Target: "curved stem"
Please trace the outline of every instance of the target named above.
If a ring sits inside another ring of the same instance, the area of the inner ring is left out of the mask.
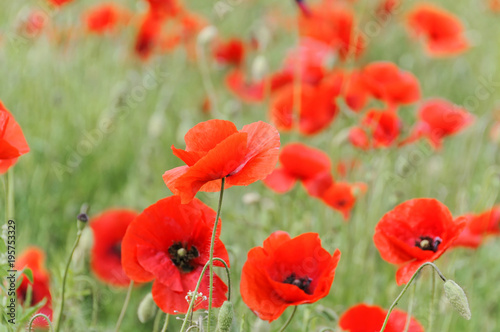
[[[169,319],[170,315],[168,314],[166,314],[165,321],[162,329],[161,332],[166,332],[168,327],[169,321]]]
[[[436,293],[436,285],[434,271],[432,274],[431,297],[431,302],[429,312],[429,318],[428,316],[429,323],[428,332],[432,332],[434,320],[434,313]]]
[[[288,319],[285,323],[280,329],[279,332],[281,332],[285,331],[285,330],[288,326],[292,320],[296,312],[297,308],[297,306],[294,306],[294,309],[292,313]]]
[[[225,267],[226,272],[228,281],[228,301],[232,300],[231,299],[231,280],[230,271],[228,265],[223,259],[219,258],[213,258],[214,261],[219,261],[223,263]]]
[[[134,283],[134,282],[132,279],[131,281],[128,288],[124,304],[123,305],[120,315],[116,324],[115,331],[116,332],[118,332],[120,328],[122,322],[124,318],[128,305],[131,295]]]
[[[189,306],[182,324],[180,332],[184,332],[184,331],[187,326],[188,318],[193,309],[195,300],[196,298],[196,294],[198,294],[198,291],[201,284],[202,278],[206,271],[209,265],[208,261],[203,268],[202,270],[196,286],[190,301]]]
[[[163,313],[164,312],[159,309],[157,309],[157,312],[154,320],[153,327],[153,332],[157,332],[159,328],[160,317],[161,317]]]
[[[394,308],[395,308],[399,301],[406,292],[419,273],[421,269],[428,265],[432,267],[438,274],[443,281],[447,280],[441,272],[437,267],[436,265],[430,262],[426,262],[419,267],[405,286],[401,292],[392,304],[387,313],[382,327],[380,331],[381,332],[385,330],[387,324],[391,313]]]
[[[222,204],[224,190],[225,182],[225,177],[221,179],[221,186],[218,207],[216,217],[214,224],[214,228],[213,228],[210,248],[209,269],[209,297],[208,310],[207,327],[207,331],[210,332],[211,328],[210,324],[211,322],[211,313],[213,297],[213,258],[215,243],[215,239],[217,231],[217,227],[219,222],[219,218]]]
[[[78,230],[77,237],[74,243],[73,247],[66,263],[66,265],[63,277],[62,286],[61,303],[56,326],[55,331],[55,332],[59,331],[62,319],[65,301],[65,294],[66,282],[70,264],[75,250],[78,245],[79,242],[83,232],[82,233],[83,228]]]
[[[49,317],[44,314],[40,313],[39,313],[35,315],[30,319],[28,326],[28,331],[31,332],[32,330],[32,325],[35,319],[39,317],[43,317],[47,322],[49,326],[49,330],[52,332],[53,331],[53,327]]]
[[[411,317],[413,310],[414,301],[417,284],[415,283],[412,288],[410,294],[410,296],[408,308],[406,321],[405,323],[404,332],[408,332],[409,327],[411,322]]]

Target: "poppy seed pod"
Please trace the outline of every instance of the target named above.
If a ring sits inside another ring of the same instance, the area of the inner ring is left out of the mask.
[[[471,314],[467,298],[465,293],[461,287],[456,283],[452,280],[448,279],[444,284],[444,288],[445,294],[447,298],[454,308],[464,319],[470,320]]]
[[[219,311],[216,332],[229,332],[231,327],[234,315],[233,310],[233,306],[231,302],[227,301],[225,301]]]
[[[149,321],[155,316],[158,309],[158,308],[153,299],[152,293],[150,292],[146,294],[146,295],[139,304],[137,313],[139,319],[141,323],[145,323]]]

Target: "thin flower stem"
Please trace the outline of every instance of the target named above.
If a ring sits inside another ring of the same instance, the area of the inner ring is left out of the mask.
[[[406,321],[405,325],[404,332],[408,332],[408,330],[410,326],[411,318],[413,310],[415,295],[417,284],[415,283],[412,288],[410,294],[409,304],[408,308]]]
[[[31,332],[32,330],[32,325],[35,319],[39,317],[43,317],[47,322],[49,327],[49,331],[52,332],[53,332],[53,327],[49,317],[44,314],[40,313],[39,313],[35,315],[30,319],[28,326],[28,331]]]
[[[85,282],[88,283],[91,289],[92,299],[92,311],[90,329],[92,329],[96,327],[97,321],[98,305],[97,290],[96,284],[90,278],[86,276],[79,276],[74,279],[77,279]]]
[[[62,286],[61,303],[56,326],[55,331],[55,332],[59,332],[59,331],[61,324],[63,313],[65,301],[65,296],[66,282],[70,264],[72,260],[72,257],[77,247],[83,232],[83,227],[77,231],[77,237],[74,243],[73,247],[66,263],[66,265],[63,277]]]
[[[154,320],[153,327],[153,331],[151,332],[158,332],[159,327],[160,319],[163,315],[163,311],[162,311],[159,309],[157,309],[157,312]]]
[[[219,258],[213,258],[214,261],[220,261],[225,267],[226,272],[228,281],[228,299],[226,300],[230,301],[231,299],[231,280],[230,271],[228,265],[223,259]]]
[[[435,275],[433,270],[431,279],[431,302],[429,312],[429,318],[428,316],[429,323],[428,332],[432,332],[434,320],[434,313],[436,294],[436,288]]]
[[[205,273],[209,265],[208,261],[203,268],[202,270],[196,286],[190,301],[189,306],[182,324],[180,332],[184,332],[186,327],[187,327],[188,318],[193,309],[194,303],[196,298],[196,294],[198,294],[199,287],[200,287],[203,276]]]
[[[132,279],[129,284],[129,285],[124,303],[119,317],[115,327],[115,332],[118,332],[119,330],[125,315],[134,285],[134,281]]]
[[[166,332],[168,327],[169,321],[169,319],[170,315],[168,314],[166,314],[165,319],[165,321],[162,329],[161,332]]]
[[[15,207],[14,198],[14,172],[13,168],[10,168],[7,173],[7,195],[6,210],[7,220],[13,219],[14,217],[14,211]]]
[[[437,267],[436,265],[430,262],[426,262],[420,266],[412,276],[408,283],[405,286],[401,292],[392,304],[388,311],[382,327],[380,331],[381,332],[385,330],[387,324],[391,313],[394,308],[395,308],[399,301],[406,292],[419,273],[422,269],[424,267],[428,265],[432,267],[437,272],[440,277],[444,282],[447,280],[441,272]]]
[[[207,331],[210,332],[211,328],[211,313],[213,297],[213,258],[217,228],[219,222],[219,218],[221,210],[222,203],[225,183],[225,177],[221,179],[221,185],[220,194],[217,212],[213,230],[212,235],[210,248],[209,269],[209,297],[208,310],[207,327]]]
[[[288,326],[292,320],[297,310],[297,307],[299,306],[294,306],[293,312],[292,313],[288,319],[285,323],[280,329],[279,332],[281,332],[285,331],[285,330]]]

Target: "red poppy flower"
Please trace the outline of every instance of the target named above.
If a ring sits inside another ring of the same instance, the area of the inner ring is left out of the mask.
[[[22,20],[19,24],[18,28],[18,32],[22,35],[27,38],[34,38],[41,34],[41,33],[45,27],[49,20],[48,16],[44,11],[38,10],[33,10],[24,18]]]
[[[31,269],[33,276],[33,283],[30,282],[26,275],[23,275],[21,283],[17,290],[17,297],[22,305],[26,300],[29,285],[31,288],[31,306],[36,305],[46,298],[46,303],[36,312],[44,314],[52,321],[52,316],[53,312],[52,307],[52,300],[50,290],[50,278],[48,273],[44,266],[45,255],[41,249],[34,247],[29,247],[23,252],[17,260],[15,266],[16,270],[22,270],[23,268],[27,268]],[[33,326],[43,328],[47,328],[48,324],[45,319],[41,317],[34,319]]]
[[[418,80],[412,73],[400,70],[394,63],[388,62],[375,62],[366,66],[362,71],[362,75],[364,83],[367,88],[371,93],[374,98],[385,101],[389,107],[414,103],[420,99],[420,88]]]
[[[279,90],[271,100],[270,111],[271,120],[279,130],[287,131],[292,129],[297,121],[299,131],[306,135],[312,135],[317,133],[326,128],[333,121],[339,110],[334,98],[339,94],[340,86],[335,79],[323,80],[319,86],[303,85],[298,89],[293,85],[288,85]],[[294,112],[296,108],[298,111],[298,120],[294,120]]]
[[[358,112],[362,110],[366,105],[368,101],[371,94],[369,89],[365,83],[365,81],[361,71],[354,70],[349,74],[345,74],[345,85],[343,88],[343,96],[347,105],[348,105],[351,110]]]
[[[8,169],[15,164],[19,156],[29,152],[29,148],[22,131],[20,127],[11,114],[0,101],[0,174],[6,173]]]
[[[361,127],[356,127],[352,128],[349,134],[349,139],[352,144],[362,149],[389,147],[398,138],[402,124],[402,123],[396,113],[390,110],[370,110],[365,115],[362,121]]]
[[[386,17],[389,15],[393,15],[396,10],[401,6],[401,0],[382,0],[379,5],[377,9],[377,14],[382,17]]]
[[[241,296],[246,305],[262,320],[272,321],[278,318],[288,306],[293,306],[302,304],[313,303],[328,295],[335,276],[335,272],[341,253],[337,248],[331,256],[321,245],[321,241],[317,233],[306,233],[291,239],[287,232],[277,231],[270,235],[264,242],[263,247],[256,247],[250,250],[246,262],[243,266],[240,287]]]
[[[500,11],[500,0],[489,0],[489,8],[495,13],[499,13]]]
[[[339,325],[342,330],[348,332],[372,332],[380,330],[387,314],[387,311],[377,306],[371,306],[364,304],[358,304],[348,309],[339,319]],[[405,312],[395,308],[391,313],[390,317],[384,331],[389,332],[400,332],[405,330],[406,322],[408,316]],[[424,330],[420,323],[414,318],[412,316],[407,332],[424,332]]]
[[[455,55],[463,52],[469,47],[468,42],[464,35],[464,29],[460,20],[452,14],[438,7],[431,4],[420,4],[411,11],[408,15],[408,26],[412,33],[418,37],[422,36],[425,38],[427,51],[430,55],[437,56],[446,56]]]
[[[467,215],[460,218],[465,218],[466,222],[465,228],[453,244],[453,246],[460,246],[472,248],[478,248],[487,236],[496,235],[500,235],[500,205],[478,215]]]
[[[340,59],[346,60],[348,56],[360,56],[364,48],[364,42],[363,38],[355,33],[354,16],[353,10],[337,2],[327,1],[323,1],[319,4],[312,7],[309,14],[305,15],[301,14],[299,17],[299,31],[300,35],[312,38],[327,44],[339,53]]]
[[[72,0],[48,0],[49,3],[55,6],[59,7],[66,4],[67,3],[74,1]]]
[[[139,29],[135,44],[135,51],[138,56],[143,60],[147,60],[152,54],[154,50],[158,45],[160,37],[162,21],[148,14],[144,19]]]
[[[345,220],[350,217],[350,212],[354,206],[358,195],[358,193],[363,193],[368,189],[365,183],[360,183],[350,184],[346,182],[335,182],[322,193],[321,198],[324,203],[343,214]]]
[[[466,127],[472,123],[475,118],[465,110],[443,99],[432,99],[424,103],[420,108],[418,114],[419,119],[408,138],[402,142],[402,145],[413,142],[425,136],[435,148],[440,148],[442,145],[442,140],[447,136],[453,135]]]
[[[91,254],[91,266],[93,271],[101,280],[114,286],[126,286],[131,282],[123,270],[121,263],[121,243],[129,224],[134,220],[138,213],[134,211],[119,209],[112,209],[104,212],[91,220],[90,225],[94,234],[94,243]]]
[[[215,45],[213,49],[213,55],[216,61],[221,64],[227,65],[231,65],[240,66],[244,60],[245,52],[245,48],[243,42],[240,40],[235,38],[229,40],[226,42],[220,42]]]
[[[290,143],[283,147],[279,157],[281,167],[274,170],[268,177],[264,179],[264,183],[272,189],[280,193],[288,192],[294,185],[297,180],[301,181],[311,196],[319,196],[333,183],[333,179],[331,175],[331,162],[327,154],[320,150],[312,148],[300,143]]]
[[[183,7],[175,0],[146,0],[149,5],[149,13],[157,19],[164,20],[170,17],[175,17],[183,12]]]
[[[236,68],[229,73],[228,73],[225,79],[226,85],[230,91],[243,101],[247,103],[256,103],[260,102],[264,99],[265,85],[264,81],[253,82],[249,82],[244,76],[244,74],[241,69],[236,69]]]
[[[216,215],[214,211],[197,199],[193,199],[190,203],[182,205],[179,197],[171,196],[157,202],[144,210],[130,225],[123,239],[122,246],[122,265],[127,275],[133,280],[139,282],[148,282],[153,281],[152,293],[155,303],[165,312],[171,314],[186,313],[188,308],[186,297],[190,291],[194,291],[204,265],[208,262],[211,237]],[[227,286],[218,276],[214,275],[213,307],[220,307],[226,299]],[[214,257],[219,257],[229,264],[229,258],[225,247],[219,238],[221,226],[220,221],[216,231]],[[198,291],[205,295],[209,295],[209,275],[207,270]],[[208,308],[208,301],[201,301],[195,306],[195,310]],[[224,266],[219,262],[215,261],[214,266]]]
[[[440,257],[452,244],[459,235],[465,226],[465,222],[461,219],[454,221],[450,212],[446,206],[434,199],[422,198],[407,201],[397,206],[391,211],[384,215],[375,228],[374,242],[383,259],[389,262],[400,266],[396,275],[397,285],[407,283],[416,270],[424,263],[434,261]]]
[[[211,120],[197,124],[185,134],[186,150],[172,148],[174,154],[188,165],[175,168],[164,173],[163,179],[168,188],[176,195],[180,196],[183,204],[190,202],[199,190],[211,192],[220,190],[222,178],[226,177],[226,188],[235,185],[248,185],[258,180],[263,179],[273,170],[278,160],[280,140],[278,131],[269,124],[262,122],[257,122],[244,126],[239,132],[233,122],[222,120]]]
[[[92,8],[88,10],[84,16],[86,26],[88,31],[93,33],[102,34],[108,31],[113,31],[118,23],[128,21],[130,15],[127,9],[123,8],[112,3],[104,3]]]

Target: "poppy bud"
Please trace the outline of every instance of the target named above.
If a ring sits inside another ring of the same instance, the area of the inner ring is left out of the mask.
[[[85,213],[81,213],[77,216],[77,220],[84,223],[88,222],[88,215]]]
[[[197,40],[198,45],[202,45],[206,44],[212,40],[214,39],[217,34],[217,29],[213,26],[208,26],[202,30],[199,34]]]
[[[150,291],[142,300],[139,305],[137,314],[139,319],[141,323],[145,323],[152,319],[156,314],[158,308],[156,304],[153,299],[152,294]]]
[[[461,287],[456,283],[452,280],[448,279],[444,284],[444,288],[445,294],[449,301],[452,305],[459,313],[463,317],[469,321],[471,317],[471,313],[466,295]]]
[[[227,301],[225,301],[219,311],[216,332],[229,332],[232,324],[234,314],[233,313],[233,306],[231,302]]]
[[[261,55],[258,55],[253,62],[252,67],[252,78],[254,82],[258,82],[262,80],[264,78],[268,71],[268,66],[267,61],[265,57]]]

